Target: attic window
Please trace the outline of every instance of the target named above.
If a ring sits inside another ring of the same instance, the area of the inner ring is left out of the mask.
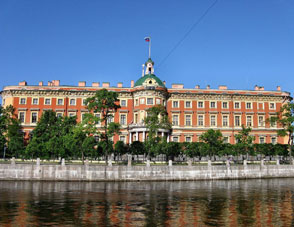
[[[152,81],[150,79],[149,84],[152,84]]]

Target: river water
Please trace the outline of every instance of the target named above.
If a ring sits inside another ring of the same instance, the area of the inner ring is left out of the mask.
[[[294,204],[293,194],[294,190],[294,179],[265,179],[267,180],[211,181],[179,182],[122,182],[118,183],[108,182],[56,182],[0,181],[0,226],[44,226],[48,225],[65,226],[186,226],[294,226],[293,214]]]

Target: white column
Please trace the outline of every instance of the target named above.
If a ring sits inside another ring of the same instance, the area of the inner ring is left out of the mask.
[[[143,131],[143,143],[145,140],[145,131]]]
[[[133,143],[132,142],[132,133],[130,131],[129,136],[129,144]]]
[[[138,135],[138,130],[136,133],[136,140],[137,142],[139,138]]]
[[[167,142],[170,142],[170,135],[168,133],[167,138]]]
[[[164,132],[162,132],[161,135],[162,139],[164,136]]]

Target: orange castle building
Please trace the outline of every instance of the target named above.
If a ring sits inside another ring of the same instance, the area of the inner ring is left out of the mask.
[[[230,90],[225,86],[220,86],[216,89],[211,89],[209,85],[203,90],[198,85],[191,89],[185,89],[183,84],[172,84],[172,88],[167,88],[164,82],[154,75],[154,62],[149,58],[143,68],[142,77],[135,82],[131,81],[131,87],[123,87],[123,83],[117,83],[117,87],[110,87],[109,82],[103,82],[101,87],[99,82],[93,82],[91,86],[86,86],[86,82],[79,82],[77,86],[61,86],[59,80],[54,80],[45,85],[41,82],[37,85],[29,85],[24,81],[15,86],[6,86],[1,93],[3,106],[13,105],[25,132],[25,138],[29,139],[29,134],[34,128],[43,112],[47,110],[54,110],[58,116],[77,116],[77,122],[81,120],[88,111],[85,105],[85,99],[94,95],[97,90],[103,89],[118,92],[121,108],[114,115],[113,120],[122,124],[121,133],[113,138],[114,142],[121,140],[128,144],[136,140],[143,141],[147,138],[148,131],[143,122],[148,108],[160,104],[165,106],[173,126],[171,130],[159,130],[159,136],[166,136],[168,141],[185,142],[197,142],[201,134],[211,128],[220,130],[224,137],[225,142],[235,144],[235,135],[240,131],[243,124],[252,128],[251,134],[255,136],[255,143],[277,143],[286,144],[288,139],[276,135],[280,126],[267,124],[266,119],[273,115],[285,104],[292,100],[289,92],[281,91],[279,85],[276,91],[266,91],[263,87],[255,86],[254,90]]]

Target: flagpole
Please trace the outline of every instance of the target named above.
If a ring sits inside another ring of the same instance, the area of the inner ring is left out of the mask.
[[[151,58],[151,38],[150,36],[149,49],[149,58]]]

